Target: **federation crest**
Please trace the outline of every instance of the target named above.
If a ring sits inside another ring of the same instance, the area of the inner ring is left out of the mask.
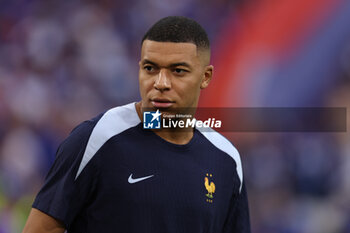
[[[212,177],[212,174],[209,174],[207,173],[204,179],[204,185],[207,191],[206,197],[207,197],[206,201],[210,203],[214,202],[213,201],[213,197],[214,199],[213,194],[214,194],[216,189],[215,185],[213,181],[209,182],[209,177]]]

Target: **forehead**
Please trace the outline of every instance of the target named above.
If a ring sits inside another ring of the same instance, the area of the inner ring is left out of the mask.
[[[146,59],[161,65],[163,64],[166,65],[169,63],[176,63],[180,62],[195,63],[199,62],[198,58],[197,49],[196,45],[192,43],[186,43],[164,42],[158,42],[149,40],[145,40],[142,45],[141,54],[141,61]]]

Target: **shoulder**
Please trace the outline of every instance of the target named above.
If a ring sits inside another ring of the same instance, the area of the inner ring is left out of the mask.
[[[66,161],[71,162],[76,159],[77,156],[84,147],[85,147],[93,129],[101,117],[102,117],[103,113],[90,120],[85,121],[76,126],[70,133],[62,142],[58,148],[57,152],[56,159],[57,162],[62,161]]]
[[[213,145],[218,149],[224,152],[231,157],[234,161],[236,165],[236,168],[237,174],[241,182],[240,189],[241,190],[242,189],[243,179],[243,172],[241,160],[240,155],[238,151],[232,143],[226,138],[222,135],[211,128],[206,128],[205,130],[203,129],[198,129],[199,132]]]
[[[111,138],[123,132],[128,129],[136,126],[141,122],[136,111],[135,107],[135,103],[129,104],[113,108],[104,113],[93,128],[90,136],[87,142],[83,156],[82,160],[77,173],[76,178],[80,175],[81,172],[87,164],[94,156],[101,147]]]
[[[82,122],[74,128],[73,129],[69,134],[67,138],[61,143],[63,144],[72,144],[73,142],[77,142],[82,141],[82,140],[90,135],[93,129],[99,120],[103,115],[105,113],[102,113],[97,116],[89,120],[87,120]]]
[[[90,120],[83,122],[73,129],[69,135],[61,144],[58,149],[55,163],[60,164],[60,163],[71,164],[77,160],[81,161],[76,175],[76,179],[82,171],[100,148],[112,137],[119,134],[128,129],[140,123],[140,121],[135,108],[134,103],[129,104],[113,108],[101,114]]]
[[[122,132],[131,127],[135,126],[141,122],[137,114],[134,103],[129,104],[113,108],[107,111],[99,120],[95,126],[93,130],[89,141],[92,140],[96,140],[103,141],[107,140],[111,137]]]

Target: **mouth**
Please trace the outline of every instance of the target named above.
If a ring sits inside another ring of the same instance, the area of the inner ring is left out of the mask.
[[[151,99],[151,104],[152,102],[153,107],[158,108],[168,108],[172,106],[175,102],[167,99],[157,98],[153,99]]]

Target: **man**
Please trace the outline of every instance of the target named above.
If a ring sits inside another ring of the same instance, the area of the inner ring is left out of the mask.
[[[167,17],[159,21],[145,34],[142,43],[139,78],[141,101],[114,108],[89,121],[84,122],[72,131],[69,137],[60,145],[55,162],[50,170],[45,183],[35,200],[23,233],[62,233],[66,229],[68,233],[112,232],[133,233],[175,233],[184,232],[193,233],[250,232],[249,218],[247,200],[239,154],[229,141],[215,131],[207,132],[174,128],[170,130],[161,129],[157,130],[144,129],[142,121],[145,109],[160,110],[154,116],[159,113],[176,113],[177,109],[188,108],[188,113],[193,114],[198,103],[200,91],[208,86],[213,74],[213,66],[209,65],[210,59],[209,41],[206,33],[198,23],[185,17]]]

